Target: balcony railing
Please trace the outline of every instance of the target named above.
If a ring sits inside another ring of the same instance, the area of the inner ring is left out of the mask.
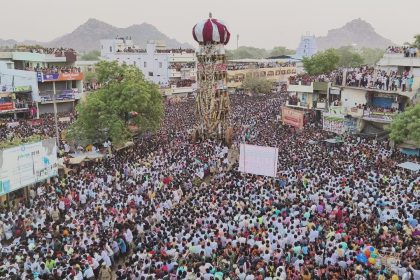
[[[74,100],[75,98],[75,94],[74,90],[64,90],[60,91],[57,91],[56,94],[56,99],[57,101],[70,100]],[[49,102],[54,101],[54,93],[50,91],[43,91],[45,92],[40,92],[40,97],[42,102]]]

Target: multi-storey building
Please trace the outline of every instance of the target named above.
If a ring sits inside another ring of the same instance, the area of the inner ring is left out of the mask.
[[[173,95],[184,95],[193,92],[196,88],[196,55],[194,50],[190,49],[167,49],[163,43],[151,41],[147,44],[146,49],[142,49],[136,46],[130,38],[115,38],[117,39],[101,40],[101,59],[108,61],[116,61],[122,64],[133,65],[139,68],[143,73],[146,79],[159,85],[163,93],[168,96]]]
[[[293,75],[296,75],[296,66],[295,62],[284,61],[280,60],[272,59],[241,59],[237,60],[232,60],[228,61],[227,68],[227,85],[228,89],[233,90],[241,88],[243,82],[247,77],[251,77],[264,78],[274,82],[287,82],[288,78]]]
[[[77,100],[83,95],[83,74],[80,69],[74,66],[76,59],[76,54],[74,50],[68,49],[44,48],[27,46],[18,48],[4,49],[0,49],[0,74],[2,78],[0,85],[4,93],[11,92],[15,92],[23,87],[26,95],[21,94],[13,96],[15,101],[16,107],[24,107],[36,112],[37,115],[45,113],[51,113],[54,111],[53,104],[56,101],[58,112],[69,111],[73,109]],[[31,109],[36,106],[36,110]],[[5,111],[12,114],[14,112]],[[4,114],[4,110],[0,109]]]

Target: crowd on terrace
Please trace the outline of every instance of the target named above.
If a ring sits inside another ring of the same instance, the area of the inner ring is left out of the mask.
[[[49,67],[42,67],[26,68],[26,70],[32,71],[41,72],[44,74],[71,73],[79,73],[81,72],[81,68],[80,67],[66,66],[51,66]]]
[[[293,62],[280,62],[282,63],[276,62],[257,62],[255,63],[229,62],[227,66],[228,70],[241,70],[250,69],[267,68],[288,67],[295,67],[297,63]]]
[[[404,46],[390,46],[386,49],[386,53],[389,54],[400,54],[398,53],[404,54],[405,57],[417,57],[417,55],[418,49],[414,47]]]

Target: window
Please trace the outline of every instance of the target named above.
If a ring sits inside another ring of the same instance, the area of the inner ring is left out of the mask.
[[[109,47],[110,51],[111,53],[112,51],[112,46]]]
[[[162,68],[162,64],[163,66],[162,62],[159,62],[159,68]]]
[[[136,66],[136,61],[133,61],[133,65]]]
[[[148,74],[151,78],[153,76],[153,72],[149,72]]]
[[[147,68],[147,62],[144,62],[144,68]]]

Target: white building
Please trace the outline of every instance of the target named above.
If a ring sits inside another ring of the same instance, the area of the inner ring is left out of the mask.
[[[313,36],[307,34],[307,35],[302,36],[301,39],[300,43],[296,51],[296,53],[295,57],[299,59],[301,59],[305,57],[310,57],[316,53],[317,51],[315,36],[311,35]]]
[[[194,50],[190,49],[167,49],[165,45],[161,42],[149,41],[145,49],[141,49],[135,45],[130,38],[117,38],[113,39],[101,40],[101,59],[108,61],[117,61],[121,64],[133,65],[139,68],[143,73],[146,79],[159,85],[163,90],[165,95],[180,94],[185,94],[192,93],[196,88],[196,55]]]

